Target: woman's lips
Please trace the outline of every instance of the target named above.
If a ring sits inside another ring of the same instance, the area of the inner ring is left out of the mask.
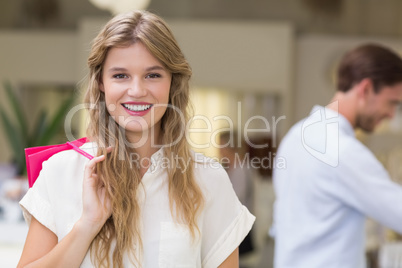
[[[143,116],[148,113],[151,109],[153,105],[149,103],[141,102],[125,102],[127,103],[122,103],[123,108],[131,115],[134,116]]]

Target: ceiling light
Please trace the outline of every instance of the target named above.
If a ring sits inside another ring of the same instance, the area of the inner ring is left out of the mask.
[[[148,6],[151,0],[89,0],[91,3],[100,9],[107,10],[114,14],[122,13],[127,12],[133,10],[145,10]]]

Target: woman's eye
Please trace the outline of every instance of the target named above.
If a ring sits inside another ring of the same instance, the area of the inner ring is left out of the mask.
[[[128,77],[124,74],[117,74],[113,75],[113,78],[122,79]]]
[[[149,74],[145,77],[148,78],[157,78],[161,77],[161,75],[157,73],[153,73]]]

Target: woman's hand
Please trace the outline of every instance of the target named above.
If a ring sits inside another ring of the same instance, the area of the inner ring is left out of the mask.
[[[78,224],[96,235],[100,230],[106,221],[111,215],[112,209],[110,201],[106,196],[106,190],[100,178],[101,174],[96,174],[95,171],[96,164],[100,162],[105,160],[105,155],[101,155],[90,160],[85,167],[83,185],[83,192],[82,196],[83,202],[83,212]],[[112,148],[108,148],[108,152],[110,152]]]

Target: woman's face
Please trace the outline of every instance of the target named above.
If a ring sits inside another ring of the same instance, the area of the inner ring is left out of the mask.
[[[136,142],[141,138],[154,138],[158,141],[161,124],[161,119],[166,110],[169,99],[169,95],[172,76],[170,72],[166,70],[162,63],[155,58],[141,42],[137,42],[127,47],[115,47],[110,49],[107,55],[103,68],[102,81],[99,88],[105,93],[105,99],[107,108],[110,114],[117,123],[126,130],[126,135],[131,142]]]

